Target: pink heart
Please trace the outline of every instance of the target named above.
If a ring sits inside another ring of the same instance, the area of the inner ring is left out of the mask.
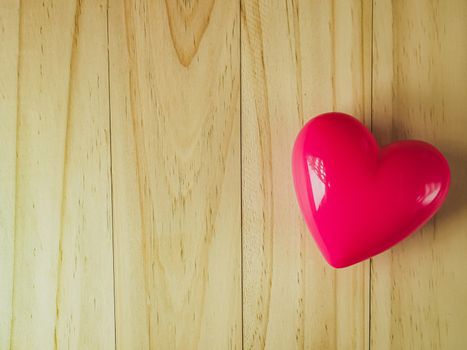
[[[388,249],[409,235],[431,218],[440,207],[447,195],[450,182],[450,171],[447,161],[439,151],[431,145],[420,141],[403,141],[394,143],[380,149],[374,137],[357,119],[342,113],[327,113],[316,117],[306,124],[297,137],[293,151],[292,166],[295,188],[299,204],[309,229],[327,261],[336,268],[345,267],[369,258]]]

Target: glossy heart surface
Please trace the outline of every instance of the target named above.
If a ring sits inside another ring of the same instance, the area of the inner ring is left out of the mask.
[[[446,159],[434,146],[421,141],[402,141],[380,148],[373,136],[361,122],[351,116],[341,113],[332,112],[320,115],[312,119],[302,128],[295,142],[292,158],[292,167],[295,189],[300,207],[308,227],[326,260],[336,268],[345,267],[369,258],[388,249],[409,235],[429,220],[441,206],[448,192],[450,181],[450,171]]]

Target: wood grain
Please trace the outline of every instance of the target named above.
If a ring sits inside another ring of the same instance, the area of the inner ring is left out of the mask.
[[[354,114],[368,124],[370,120],[371,29],[371,3],[367,1],[331,2],[313,1],[287,1],[272,5],[269,1],[243,0],[242,5],[242,124],[243,254],[244,266],[243,271],[244,345],[245,349],[368,349],[368,263],[337,271],[329,267],[324,261],[305,227],[295,200],[291,178],[290,157],[294,139],[304,122],[313,116],[327,111],[338,110]]]
[[[174,349],[228,349],[241,347],[241,242],[240,219],[240,89],[239,4],[235,1],[111,1],[109,14],[114,211],[117,349],[149,348]]]
[[[0,138],[1,142],[0,151],[0,280],[0,349],[8,349],[10,342],[12,310],[14,255],[15,197],[16,162],[15,156],[16,152],[17,78],[18,49],[19,7],[17,1],[1,1],[0,6],[0,66],[8,69],[0,69]]]
[[[375,2],[374,15],[374,37],[373,128],[380,142],[384,144],[398,139],[413,138],[420,139],[433,143],[447,156],[452,172],[452,183],[450,193],[439,214],[417,233],[388,252],[374,259],[372,266],[371,319],[371,347],[377,349],[467,349],[467,336],[465,330],[467,319],[467,267],[464,250],[467,245],[467,190],[465,183],[467,176],[467,42],[467,3],[463,1],[394,1],[380,0]]]
[[[467,2],[460,0],[351,0],[347,1],[289,0],[278,2],[263,0],[85,0],[67,1],[1,0],[0,13],[0,349],[467,349],[467,266],[464,250],[467,245],[467,115]],[[340,270],[331,269],[321,256],[305,226],[294,197],[289,159],[295,137],[307,119],[332,109],[353,114],[371,128],[381,145],[407,137],[433,142],[448,158],[452,172],[452,187],[444,207],[430,223],[396,247],[366,263]]]
[[[18,349],[87,348],[113,348],[114,340],[111,205],[110,190],[110,156],[106,40],[106,7],[103,1],[56,2],[50,1],[38,2],[33,0],[11,5],[8,15],[12,25],[19,24],[18,44],[7,41],[12,53],[17,53],[17,88],[16,103],[11,88],[15,86],[14,75],[7,82],[13,83],[7,96],[11,105],[7,121],[8,142],[6,164],[10,175],[2,186],[11,184],[11,177],[16,174],[14,199],[9,189],[10,205],[16,207],[12,245],[14,277],[11,283],[7,282],[7,294],[11,290],[11,324],[5,327],[11,332],[5,335],[2,328],[2,348]],[[14,150],[13,139],[16,144],[16,165],[10,154]],[[9,33],[14,39],[15,29],[9,27]],[[19,11],[19,23],[15,18],[15,11]],[[12,223],[8,220],[10,234]],[[8,67],[16,67],[12,62]],[[17,110],[12,115],[15,104]]]

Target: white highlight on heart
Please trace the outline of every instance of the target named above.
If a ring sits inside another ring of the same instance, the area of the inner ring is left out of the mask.
[[[312,157],[307,157],[307,163],[310,180],[311,185],[312,189],[313,197],[316,210],[320,207],[322,201],[326,190],[324,181],[326,175],[323,163],[321,159]]]

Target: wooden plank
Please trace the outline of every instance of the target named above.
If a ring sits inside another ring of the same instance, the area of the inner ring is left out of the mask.
[[[243,259],[244,344],[246,349],[290,349],[295,348],[318,349],[368,349],[368,264],[364,263],[347,269],[335,270],[325,263],[304,225],[293,191],[290,165],[293,142],[300,128],[309,118],[320,113],[336,110],[354,114],[369,125],[370,118],[371,28],[371,1],[324,2],[320,1],[286,1],[272,5],[268,1],[242,0],[242,87]]]
[[[238,1],[202,1],[198,2],[170,1],[111,1],[109,13],[111,96],[115,251],[117,349],[151,348],[172,349],[224,349],[241,347],[241,276],[239,88],[240,84],[239,11]]]
[[[461,0],[453,1],[399,1],[377,0],[374,9],[374,45],[373,128],[380,142],[385,144],[394,140],[409,138],[421,139],[433,143],[447,156],[452,172],[452,183],[450,193],[443,208],[424,228],[390,251],[374,259],[371,274],[371,347],[377,349],[467,349],[467,334],[464,329],[467,322],[467,265],[465,258],[465,248],[467,244],[467,190],[465,183],[467,176],[467,42],[467,2]]]
[[[14,244],[14,271],[10,349],[90,348],[97,349],[112,348],[114,344],[111,205],[109,121],[108,102],[106,7],[104,1],[53,2],[21,1],[20,16],[17,111],[16,214]]]
[[[0,61],[0,86],[0,138],[1,142],[0,151],[0,276],[1,280],[0,287],[0,349],[8,349],[10,342],[12,308],[14,241],[15,201],[16,155],[16,143],[17,79],[19,11],[18,0],[0,2]]]

